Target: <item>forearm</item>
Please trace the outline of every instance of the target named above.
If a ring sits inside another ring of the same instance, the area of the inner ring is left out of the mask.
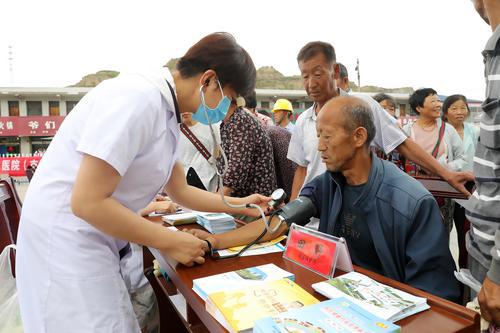
[[[307,168],[302,166],[298,165],[295,172],[292,187],[292,191],[290,200],[293,200],[297,198],[300,192],[300,190],[304,184],[305,179],[307,172]]]
[[[212,235],[207,238],[214,248],[223,249],[230,247],[249,244],[253,241],[262,233],[265,228],[264,222],[260,219],[259,220],[249,223],[242,227],[225,233]],[[287,229],[286,223],[282,223],[278,230],[271,235],[268,231],[259,242],[262,242],[273,239],[283,234]],[[280,220],[276,217],[274,217],[271,222],[271,228],[274,228]]]
[[[237,214],[242,213],[243,208],[232,208],[228,206],[223,202],[219,193],[213,193],[205,191],[189,185],[187,183],[184,176],[182,167],[177,162],[174,167],[170,178],[165,188],[171,199],[182,206],[195,210],[209,212],[224,212]],[[244,198],[238,198],[225,196],[226,201],[234,205],[238,205],[247,204]]]
[[[157,248],[161,248],[167,242],[168,238],[173,236],[173,233],[160,225],[150,222],[122,205],[113,198],[106,198],[95,200],[80,200],[84,198],[73,197],[72,200],[72,207],[74,214],[108,235],[120,239],[140,244]]]
[[[434,174],[438,175],[444,179],[448,178],[450,171],[446,167],[442,165],[434,158],[429,154],[422,149],[419,145],[415,143],[412,139],[408,138],[401,144],[396,148],[400,153],[423,168]]]
[[[500,284],[500,229],[496,229],[495,240],[495,245],[492,249],[491,253],[492,257],[492,261],[488,272],[488,276],[490,280],[497,284]]]
[[[175,191],[169,190],[168,192],[173,201],[187,208],[199,211],[210,212],[224,212],[232,214],[240,214],[243,208],[232,208],[225,204],[222,200],[220,193],[211,193],[186,184],[185,188],[181,189],[176,189]],[[244,198],[240,198],[224,196],[225,200],[229,203],[235,205],[242,205],[247,204]]]

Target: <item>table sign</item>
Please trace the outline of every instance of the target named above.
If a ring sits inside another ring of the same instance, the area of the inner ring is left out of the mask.
[[[329,278],[334,270],[338,253],[337,248],[337,243],[333,237],[292,223],[289,233],[287,243],[283,257],[323,276]]]

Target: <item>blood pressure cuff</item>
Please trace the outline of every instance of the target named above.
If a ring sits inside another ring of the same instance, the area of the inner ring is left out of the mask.
[[[316,207],[313,202],[309,197],[301,196],[296,199],[290,202],[281,208],[276,214],[286,221],[288,227],[293,223],[300,225],[304,225],[308,222],[311,217],[315,216],[317,212]]]

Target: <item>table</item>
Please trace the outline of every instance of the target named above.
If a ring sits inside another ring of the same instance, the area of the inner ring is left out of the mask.
[[[414,176],[414,178],[422,184],[434,197],[438,196],[447,198],[458,199],[468,199],[465,195],[458,191],[449,184],[442,178],[423,176]],[[471,194],[474,187],[474,183],[469,182],[465,185]]]
[[[313,272],[282,258],[282,253],[275,253],[258,256],[251,256],[219,260],[215,260],[207,257],[205,264],[192,267],[186,267],[166,259],[161,256],[160,252],[154,249],[150,249],[153,254],[178,290],[185,297],[188,307],[188,322],[194,327],[203,327],[210,332],[227,332],[205,309],[205,303],[192,289],[192,283],[194,279],[249,267],[272,263],[294,274],[296,283],[320,300],[327,300],[324,296],[315,292],[311,286],[314,283],[325,280],[325,278]],[[466,308],[404,284],[355,266],[355,270],[380,282],[422,297],[426,297],[431,308],[425,311],[398,321],[396,324],[401,326],[403,332],[427,333],[462,332],[479,332],[479,315],[475,312]],[[187,225],[186,228],[197,228],[197,225]],[[200,328],[193,330],[188,329],[187,331],[200,331]],[[336,272],[337,276],[344,272]]]

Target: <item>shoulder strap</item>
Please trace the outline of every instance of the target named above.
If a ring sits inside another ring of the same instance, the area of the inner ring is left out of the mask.
[[[180,129],[181,131],[191,142],[204,157],[208,162],[210,160],[211,154],[201,142],[189,128],[189,127],[184,124],[180,123]]]
[[[444,135],[445,127],[445,122],[443,121],[441,121],[441,126],[439,130],[438,139],[435,146],[432,151],[431,155],[435,158],[437,158],[438,153],[441,142]]]

